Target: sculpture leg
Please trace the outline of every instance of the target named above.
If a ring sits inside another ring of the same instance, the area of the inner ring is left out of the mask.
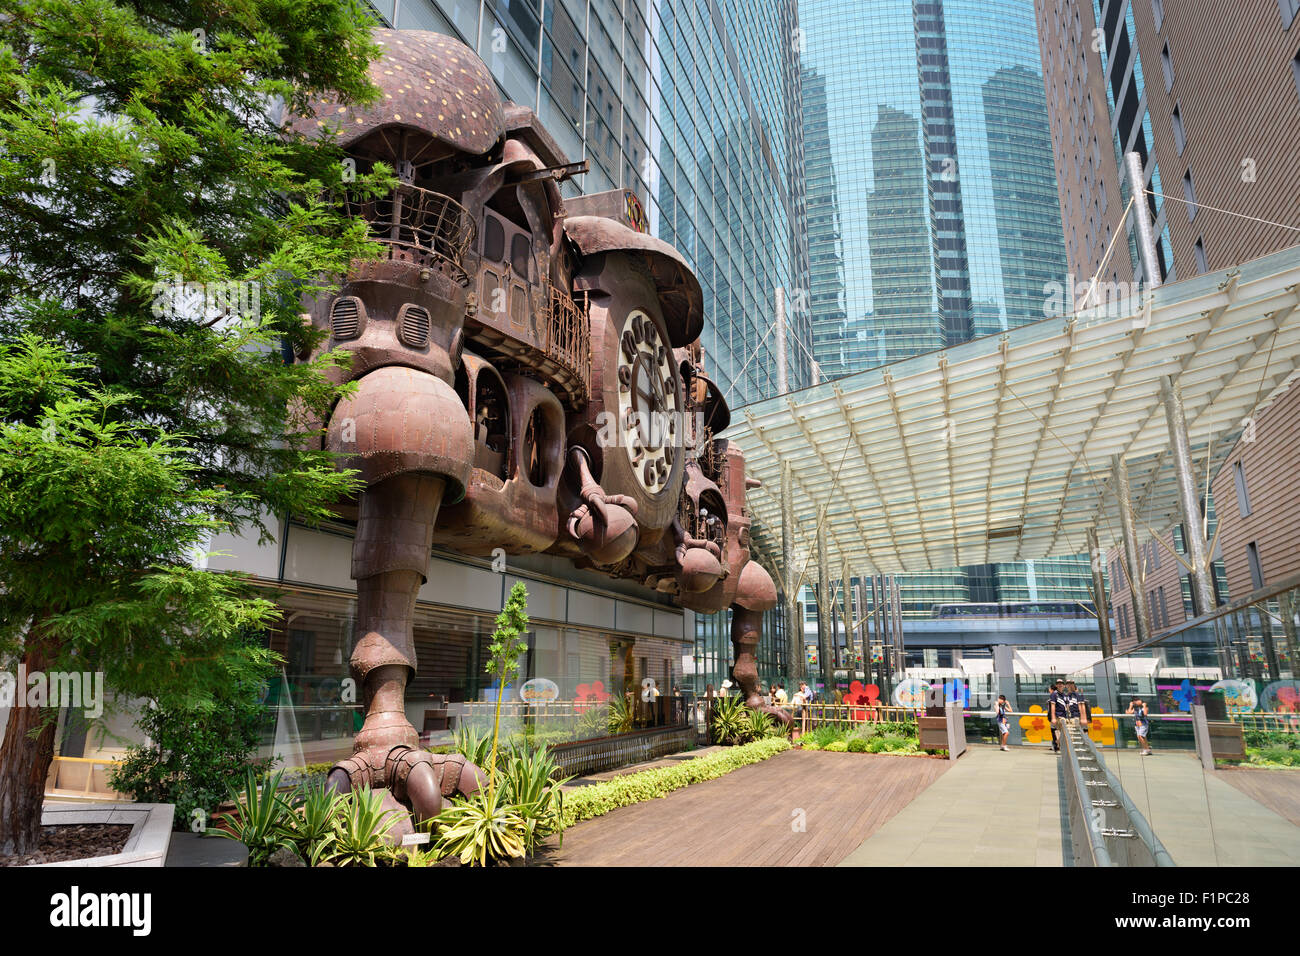
[[[361,689],[365,720],[354,741],[354,756],[331,769],[329,785],[343,793],[364,787],[388,787],[397,799],[410,806],[417,821],[436,816],[442,807],[444,762],[435,762],[427,752],[419,751],[419,735],[405,715],[404,690],[417,665],[413,639],[413,614],[418,591],[425,579],[435,522],[444,489],[444,479],[422,472],[390,477],[363,491],[353,552],[352,572],[357,584],[356,645],[350,660],[351,673]]]
[[[749,609],[732,604],[732,640],[734,652],[733,678],[739,686],[746,705],[775,717],[784,727],[791,725],[791,716],[779,708],[766,704],[758,689],[758,676],[756,660],[756,650],[761,634],[763,611]]]

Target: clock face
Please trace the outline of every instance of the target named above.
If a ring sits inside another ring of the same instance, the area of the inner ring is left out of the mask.
[[[643,311],[633,309],[625,320],[619,341],[618,374],[619,402],[619,441],[641,486],[652,495],[662,491],[667,483],[682,440],[681,410],[677,376],[672,353],[653,319]]]

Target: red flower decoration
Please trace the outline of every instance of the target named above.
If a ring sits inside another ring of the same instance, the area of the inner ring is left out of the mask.
[[[603,682],[598,680],[590,683],[578,684],[575,690],[575,701],[583,703],[602,703],[609,700],[611,695],[604,690]]]
[[[1282,687],[1277,690],[1276,696],[1281,709],[1291,712],[1300,712],[1300,695],[1293,687]]]
[[[873,684],[863,685],[860,681],[854,680],[844,696],[844,703],[869,707],[876,707],[879,703],[879,695],[880,691],[877,685]],[[867,710],[856,709],[851,712],[851,719],[858,720],[866,720]]]

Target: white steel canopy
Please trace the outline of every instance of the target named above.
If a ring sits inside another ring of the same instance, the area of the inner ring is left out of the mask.
[[[764,483],[748,497],[757,545],[772,558],[780,556],[782,462],[792,465],[796,573],[812,565],[818,520],[824,510],[829,564],[837,571],[846,559],[855,573],[895,573],[1086,553],[1086,529],[1096,527],[1102,548],[1121,540],[1111,468],[1112,455],[1127,462],[1139,537],[1181,521],[1161,388],[1167,375],[1180,385],[1200,489],[1255,414],[1284,389],[1300,363],[1300,245],[1224,271],[1184,280],[1142,293],[739,408],[726,435],[747,451],[747,472]]]

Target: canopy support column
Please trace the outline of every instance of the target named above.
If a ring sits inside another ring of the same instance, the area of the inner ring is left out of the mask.
[[[823,511],[817,526],[818,594],[818,636],[820,669],[825,690],[827,703],[831,699],[834,689],[834,671],[835,667],[833,622],[834,603],[830,591],[830,581],[826,543],[826,533],[825,526],[827,517]]]
[[[1210,576],[1210,562],[1205,534],[1200,496],[1198,492],[1180,386],[1170,377],[1166,376],[1162,381],[1162,398],[1164,402],[1183,522],[1188,561],[1191,565],[1190,583],[1197,597],[1199,614],[1207,614],[1214,610],[1215,604]]]
[[[781,565],[783,572],[782,588],[785,599],[785,657],[789,671],[788,676],[794,686],[806,677],[806,654],[804,648],[803,623],[799,608],[798,597],[800,569],[794,567],[793,548],[794,532],[792,467],[790,461],[783,461],[781,473],[781,508],[782,516],[781,539]]]
[[[1141,564],[1132,508],[1130,488],[1126,464],[1118,456],[1112,459],[1112,468],[1121,522],[1125,557],[1125,569],[1131,595],[1138,643],[1144,643],[1153,636],[1150,622],[1149,609],[1144,588],[1144,571]]]
[[[1103,569],[1105,558],[1099,546],[1097,531],[1094,527],[1087,530],[1087,537],[1092,574],[1094,603],[1098,619],[1101,647],[1103,657],[1110,657],[1113,653],[1112,637],[1109,627],[1109,602],[1105,587]]]
[[[843,618],[845,626],[845,652],[848,663],[849,677],[849,684],[856,678],[856,663],[855,656],[856,638],[855,634],[856,618],[854,605],[852,581],[848,559],[843,559],[841,565],[841,579]]]

